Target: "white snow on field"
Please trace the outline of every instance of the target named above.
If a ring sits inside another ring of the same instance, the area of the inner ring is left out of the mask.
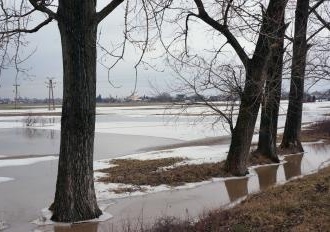
[[[45,161],[49,161],[58,159],[58,157],[52,156],[47,156],[45,157],[30,158],[22,159],[12,159],[0,160],[0,167],[21,166],[34,164],[36,163]]]
[[[190,140],[223,135],[227,135],[228,131],[223,129],[222,126],[213,128],[210,123],[202,122],[195,124],[190,124],[186,122],[175,123],[153,122],[135,122],[118,122],[96,123],[96,132],[121,134],[138,135],[153,136],[158,137],[178,139],[185,140]]]
[[[98,107],[96,110],[98,114],[104,115],[109,115],[108,121],[101,121],[96,123],[96,132],[135,135],[140,135],[187,140],[198,139],[208,137],[220,136],[229,134],[228,125],[219,123],[214,126],[212,124],[216,117],[214,116],[209,116],[202,121],[198,120],[197,116],[182,117],[170,116],[165,116],[162,114],[177,114],[183,110],[179,107],[170,108],[163,105],[155,106],[110,107]],[[304,103],[303,110],[303,123],[308,123],[317,121],[326,118],[323,114],[330,113],[330,102],[317,102],[313,103]],[[13,113],[11,112],[21,113],[34,112],[32,113],[50,112],[45,108],[41,109],[11,110],[4,110],[0,111],[0,128],[10,128],[25,127],[23,121],[26,117],[22,116],[10,117],[1,117],[1,113]],[[285,121],[285,115],[288,103],[287,101],[282,101],[280,107],[279,128],[284,127]],[[35,125],[33,128],[40,129],[51,129],[60,130],[60,119],[54,124]],[[209,110],[205,107],[190,107],[185,113],[195,115]],[[112,121],[110,116],[116,116],[116,120]],[[256,131],[260,122],[259,119],[256,124]],[[42,117],[46,119],[47,117]]]
[[[154,151],[123,156],[117,159],[131,159],[146,160],[166,158],[173,157],[178,157],[190,159],[189,164],[193,164],[208,163],[218,162],[225,159],[227,155],[228,149],[228,145],[205,146],[189,147],[184,147],[173,149],[166,150]]]
[[[5,182],[11,181],[15,179],[7,177],[6,177],[0,177],[0,183]]]
[[[48,108],[42,107],[38,108],[32,108],[20,109],[16,109],[0,110],[0,117],[1,115],[10,114],[16,114],[18,115],[24,113],[24,114],[31,113],[57,113],[61,112],[61,108],[56,108],[55,110],[51,111],[48,110]]]

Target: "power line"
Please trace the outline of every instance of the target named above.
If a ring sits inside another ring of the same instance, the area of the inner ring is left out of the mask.
[[[56,82],[52,80],[54,80],[54,78],[47,78],[48,80],[49,81],[44,83],[46,83],[46,87],[49,89],[48,93],[49,91],[48,104],[48,108],[49,112],[51,110],[55,110],[55,106],[54,95],[53,90],[55,87]],[[51,106],[52,104],[52,108]]]
[[[15,109],[17,109],[17,105],[18,95],[18,88],[20,85],[16,83],[12,85],[15,87],[15,100],[14,98],[15,104]]]

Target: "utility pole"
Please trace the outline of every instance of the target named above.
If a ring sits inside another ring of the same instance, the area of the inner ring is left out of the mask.
[[[20,85],[19,86],[16,82],[13,86],[15,87],[15,100],[14,98],[15,104],[15,109],[17,109],[17,105],[18,95],[18,88]]]
[[[46,87],[49,89],[48,93],[49,91],[48,103],[48,107],[49,111],[54,110],[55,110],[55,106],[53,90],[55,87],[56,82],[53,81],[54,78],[47,78],[48,80],[49,81],[44,83],[46,83]],[[51,106],[52,104],[52,108]]]

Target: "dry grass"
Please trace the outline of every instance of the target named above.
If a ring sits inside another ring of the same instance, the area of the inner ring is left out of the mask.
[[[224,162],[218,163],[208,163],[192,165],[181,165],[177,167],[166,168],[184,160],[181,158],[163,158],[165,159],[146,160],[122,159],[114,160],[110,163],[117,165],[117,166],[101,170],[100,171],[107,174],[107,175],[98,179],[98,181],[103,182],[121,183],[135,185],[148,185],[155,186],[163,184],[174,186],[182,185],[185,183],[198,182],[208,180],[213,177],[223,177],[228,176],[224,169]]]
[[[233,231],[326,231],[330,231],[330,166],[320,172],[288,183],[282,186],[270,188],[263,192],[250,196],[241,204],[231,209],[225,210],[215,210],[203,216],[196,222],[179,221],[176,219],[159,219],[151,229],[144,231],[157,232],[155,231],[180,232],[210,232]]]
[[[147,191],[145,190],[147,189],[140,186],[135,186],[131,187],[121,187],[114,189],[109,190],[112,191],[116,194],[129,193],[131,193],[137,191],[143,192]]]
[[[301,131],[301,142],[315,142],[321,140],[325,140],[326,144],[330,142],[330,120],[325,120],[323,121],[317,122],[305,128]],[[277,141],[278,142],[280,143],[282,141],[283,135],[284,134],[278,134]]]
[[[264,156],[257,152],[252,152],[250,155],[249,161],[248,165],[250,166],[261,165],[273,164],[275,162],[273,161],[267,157]]]
[[[304,130],[302,130],[301,134],[301,138],[302,142],[314,142],[322,139],[325,140],[330,141],[330,120],[326,120],[324,121],[318,122],[308,127]]]

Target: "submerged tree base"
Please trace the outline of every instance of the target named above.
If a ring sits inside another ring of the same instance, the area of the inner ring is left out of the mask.
[[[249,159],[249,166],[260,165],[271,164],[275,163],[279,163],[280,161],[280,160],[277,156],[272,158],[271,158],[267,155],[257,150],[253,152],[252,152]]]

